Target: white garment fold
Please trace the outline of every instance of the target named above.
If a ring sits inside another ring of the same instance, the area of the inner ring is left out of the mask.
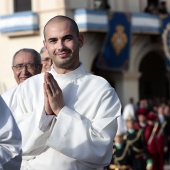
[[[59,113],[58,117],[46,115],[44,111],[44,94],[43,89],[44,77],[44,73],[32,77],[25,81],[17,87],[17,89],[9,106],[12,110],[12,111],[21,131],[23,140],[23,167],[27,166],[34,170],[82,170],[92,170],[103,167],[109,164],[112,156],[112,143],[117,130],[117,117],[120,116],[121,104],[115,91],[105,79],[86,73],[81,65],[79,68],[67,74],[57,74],[53,69],[50,71],[58,83],[63,93],[65,106]]]
[[[21,161],[21,134],[17,125],[9,109],[3,100],[1,96],[0,99],[0,169],[7,170],[18,170],[20,169]]]

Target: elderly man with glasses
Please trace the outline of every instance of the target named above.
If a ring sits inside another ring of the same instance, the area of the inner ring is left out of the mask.
[[[7,169],[16,170],[20,169],[21,159],[21,135],[19,130],[14,120],[12,115],[10,115],[10,112],[6,105],[11,103],[13,97],[17,86],[15,86],[9,90],[1,95],[2,97],[3,98],[0,97],[0,107],[3,114],[0,116],[2,116],[2,120],[0,123],[4,125],[1,129],[0,135],[1,136],[0,141],[4,147],[4,150],[2,146],[0,152],[2,149],[3,158],[2,160],[0,156],[0,170],[2,169],[7,170]],[[42,68],[40,55],[36,50],[32,49],[24,48],[25,49],[21,49],[14,54],[12,62],[12,68],[14,75],[16,81],[18,85],[30,77],[31,77],[37,74],[41,73],[41,68]],[[4,101],[7,103],[5,105]],[[2,132],[3,133],[4,132],[5,133],[1,135]],[[3,102],[2,98],[4,99],[4,100]],[[5,123],[6,120],[6,125]],[[5,144],[6,141],[6,146]]]
[[[19,50],[14,54],[12,62],[12,68],[14,75],[14,77],[17,83],[18,84],[22,83],[22,82],[31,77],[37,74],[41,73],[42,66],[41,62],[41,58],[40,55],[36,50],[28,48],[24,48]],[[16,86],[15,86],[6,92],[2,94],[2,98],[5,100],[6,104],[9,104],[11,101],[11,97],[13,96],[16,89]]]
[[[29,49],[25,48],[16,52],[13,57],[13,61],[12,64],[13,64],[12,68],[16,82],[19,84],[21,83],[28,78],[33,76],[34,75],[39,74],[41,71],[42,66],[41,63],[41,59],[40,55],[36,50],[32,49]]]

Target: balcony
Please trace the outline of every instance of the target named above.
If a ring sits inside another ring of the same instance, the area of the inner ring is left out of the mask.
[[[108,26],[108,18],[107,11],[101,10],[97,10],[81,9],[77,9],[76,11],[75,9],[75,13],[74,17],[76,18],[74,18],[76,22],[77,23],[80,30],[80,31],[84,32],[88,31],[105,32],[107,32]]]
[[[22,12],[19,12],[12,14],[0,16],[0,33],[7,36],[11,37],[16,36],[35,35],[39,33],[39,21],[37,13],[35,13],[31,11],[26,11]]]
[[[108,16],[109,16],[107,11],[101,10],[97,10],[81,9],[77,9],[74,14],[74,18],[77,23],[79,28],[81,32],[93,31],[98,32],[107,32],[108,30]],[[127,13],[128,16],[129,14],[129,18],[131,26],[131,32],[134,33],[155,34],[160,34],[161,32],[161,18],[158,18],[160,17],[155,15],[144,13]],[[119,18],[116,19],[119,20]]]
[[[117,12],[109,13],[105,11],[97,10],[92,10],[80,9],[75,11],[75,19],[81,32],[92,32],[90,31],[98,32],[105,31],[107,34],[102,48],[101,55],[97,63],[100,68],[104,68],[118,70],[127,70],[128,66],[127,62],[130,56],[130,51],[132,46],[131,41],[133,42],[134,39],[132,39],[134,34],[139,35],[150,35],[147,37],[149,41],[151,36],[158,38],[162,37],[164,50],[167,57],[170,59],[170,55],[169,51],[170,51],[169,45],[170,39],[170,16],[164,16],[164,17],[156,15],[145,13],[132,13]],[[169,66],[170,64],[169,59],[167,62]],[[144,40],[143,42],[147,45],[148,45]],[[138,37],[137,35],[133,37]]]
[[[161,33],[161,18],[160,20],[159,16],[154,15],[145,13],[130,13],[132,14],[131,21],[131,28],[133,33],[142,33],[157,34]]]

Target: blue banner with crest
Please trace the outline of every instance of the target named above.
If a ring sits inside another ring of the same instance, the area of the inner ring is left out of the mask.
[[[108,69],[116,69],[120,70],[125,69],[127,68],[129,55],[130,51],[131,28],[131,15],[129,12],[128,14],[124,13],[112,13],[109,17],[109,28],[103,48],[98,61],[98,67],[104,67]]]

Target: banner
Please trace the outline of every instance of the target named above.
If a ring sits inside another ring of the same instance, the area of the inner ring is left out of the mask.
[[[122,13],[112,13],[109,17],[109,28],[104,45],[97,64],[98,66],[96,67],[103,67],[107,69],[125,69],[127,66],[127,64],[129,56],[130,47],[131,29],[131,23],[130,18],[131,20],[131,16],[130,14]]]

